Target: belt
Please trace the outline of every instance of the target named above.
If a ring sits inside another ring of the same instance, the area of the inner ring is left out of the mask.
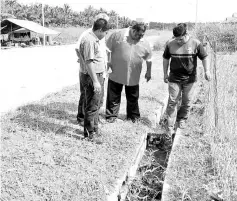
[[[101,76],[105,73],[103,72],[99,73],[95,73],[99,76]]]
[[[96,75],[101,76],[105,73],[103,72],[99,72],[101,73],[96,73]],[[88,73],[80,72],[81,73],[84,75],[90,75]]]

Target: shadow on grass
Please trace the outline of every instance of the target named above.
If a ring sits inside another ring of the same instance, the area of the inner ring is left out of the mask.
[[[53,133],[57,135],[61,135],[74,137],[78,139],[83,138],[83,126],[79,125],[76,118],[78,107],[76,104],[72,103],[56,102],[45,104],[30,104],[19,107],[16,111],[11,117],[11,121],[18,124],[18,125],[29,129],[33,131],[38,131],[46,133]],[[148,127],[152,127],[152,122],[146,117],[142,117],[135,123],[140,123]],[[119,114],[118,120],[119,119],[123,121],[126,121],[126,114]],[[105,114],[101,114],[100,117],[105,119]]]
[[[57,135],[62,135],[69,136],[81,139],[83,136],[83,128],[78,125],[76,121],[77,105],[72,103],[66,103],[56,102],[54,103],[50,103],[46,105],[40,104],[29,104],[18,108],[14,116],[12,116],[10,120],[15,123],[25,128],[29,128],[33,131],[38,131],[46,133],[54,133]]]
[[[160,105],[164,106],[164,105],[163,101],[155,97],[151,96],[140,96],[139,100],[140,98],[141,102],[142,100],[146,101],[159,103]]]

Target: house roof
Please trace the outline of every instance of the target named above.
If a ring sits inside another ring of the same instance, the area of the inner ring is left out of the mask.
[[[12,31],[12,33],[26,33],[26,32],[30,32],[31,31],[25,28],[21,28],[14,31]],[[11,32],[10,32],[11,33]]]
[[[48,28],[42,26],[34,22],[26,20],[21,20],[10,18],[6,19],[1,22],[1,27],[3,27],[1,30],[1,34],[6,34],[10,32],[12,32],[19,29],[24,28],[36,33],[40,34],[51,35],[57,35],[61,33],[56,31],[55,31]]]

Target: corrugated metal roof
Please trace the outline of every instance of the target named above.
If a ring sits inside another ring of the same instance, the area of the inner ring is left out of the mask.
[[[19,29],[18,29],[12,32],[13,33],[22,33],[29,32],[31,31],[25,28],[21,28]]]
[[[7,19],[3,20],[1,23],[1,27],[3,27],[5,28],[1,29],[1,34],[6,34],[12,31],[13,31],[17,30],[21,28],[25,28],[31,31],[39,34],[52,35],[57,35],[61,33],[53,30],[42,26],[34,22],[25,20],[21,20],[10,18]],[[6,27],[4,27],[5,25]]]

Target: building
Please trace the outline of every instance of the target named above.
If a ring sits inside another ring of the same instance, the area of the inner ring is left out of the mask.
[[[37,43],[41,42],[42,44],[44,38],[49,39],[45,41],[50,42],[52,36],[56,36],[60,34],[61,33],[42,26],[34,22],[26,20],[20,20],[12,18],[9,18],[4,20],[1,23],[1,35],[8,35],[8,40],[13,43],[20,43],[25,42],[23,43],[28,43],[36,39]]]

